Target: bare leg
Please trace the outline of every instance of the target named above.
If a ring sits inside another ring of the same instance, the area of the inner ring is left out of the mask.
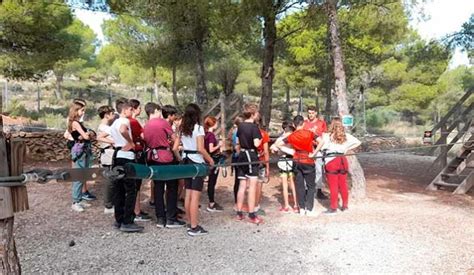
[[[292,208],[298,208],[297,198],[295,185],[294,178],[293,174],[289,174],[291,175],[288,178],[289,182],[289,186],[292,192],[294,201],[294,207]]]
[[[281,177],[282,189],[283,194],[284,208],[289,208],[289,203],[288,184],[288,180],[287,175],[283,174]]]
[[[249,213],[253,213],[255,210],[256,194],[258,182],[257,183],[258,179],[256,178],[250,178],[248,179],[247,179],[249,186],[248,195],[248,199]]]
[[[240,180],[239,191],[238,189],[237,200],[237,211],[242,211],[244,199],[245,199],[245,194],[247,186],[247,180]]]
[[[186,194],[185,195],[185,214],[187,222],[187,223],[191,224],[191,196],[192,190],[187,190]]]
[[[199,191],[191,190],[187,190],[191,192],[190,197],[190,221],[191,227],[194,228],[199,224],[199,205],[201,192]]]
[[[148,181],[150,182],[150,203],[154,203],[154,191],[155,187],[154,189],[155,186],[153,181],[152,180]]]

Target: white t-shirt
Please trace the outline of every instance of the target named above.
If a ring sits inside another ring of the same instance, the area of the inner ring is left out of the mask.
[[[359,146],[361,143],[359,140],[350,134],[346,133],[346,140],[344,143],[340,144],[333,142],[331,139],[330,133],[323,133],[322,139],[323,139],[324,144],[321,149],[322,150],[327,150],[327,153],[333,153],[344,154],[351,148]],[[336,157],[327,157],[326,159],[325,157],[325,162],[328,163]]]
[[[196,151],[197,151],[197,140],[196,140],[198,136],[202,136],[204,138],[205,134],[204,129],[203,127],[195,123],[192,135],[193,136],[187,136],[183,135],[182,134],[181,139],[183,146],[183,150]],[[188,158],[194,162],[199,163],[203,163],[205,162],[203,157],[200,153],[194,154],[187,154],[183,152],[183,158],[187,156]]]
[[[103,165],[112,165],[112,160],[114,152],[114,150],[111,144],[103,142],[100,142],[98,147],[105,150],[101,153],[100,158],[100,163]],[[98,128],[98,134],[104,133],[111,137],[111,126],[110,126],[106,124],[100,124]],[[103,149],[105,148],[107,148],[107,149]]]
[[[123,117],[119,117],[121,118],[116,119],[110,128],[110,133],[111,137],[114,142],[114,146],[117,147],[121,147],[125,146],[128,142],[127,141],[122,135],[120,131],[120,127],[125,124],[128,128],[129,134],[131,138],[131,130],[130,123],[129,119]],[[117,153],[117,158],[121,158],[130,159],[132,160],[136,158],[134,152],[130,151],[125,151],[119,150]]]

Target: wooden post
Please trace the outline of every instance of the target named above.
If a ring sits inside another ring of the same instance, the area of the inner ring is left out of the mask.
[[[0,262],[0,274],[21,274],[21,269],[14,239],[13,231],[14,225],[13,204],[12,200],[11,189],[7,187],[0,187]],[[0,99],[0,172],[0,176],[9,176],[10,171],[9,170],[6,140],[3,131],[2,107],[2,103]]]
[[[219,100],[220,101],[221,117],[220,116],[221,124],[221,138],[222,144],[221,151],[226,151],[226,113],[225,94],[223,93],[221,93]]]
[[[442,167],[446,167],[447,163],[448,152],[449,150],[447,146],[442,146],[440,149],[440,157],[441,155],[440,166]],[[446,124],[445,122],[444,124],[442,124],[440,129],[441,131],[440,145],[441,144],[447,145],[447,139],[449,134],[448,131]]]

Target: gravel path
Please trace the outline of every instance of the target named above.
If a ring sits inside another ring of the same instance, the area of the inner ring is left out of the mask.
[[[112,217],[103,214],[100,202],[93,202],[93,206],[84,213],[72,213],[69,202],[70,192],[68,184],[33,185],[29,187],[30,205],[31,210],[16,215],[16,240],[23,271],[27,274],[35,273],[70,272],[86,273],[95,272],[134,272],[143,273],[160,272],[235,273],[240,272],[316,273],[459,273],[474,272],[474,200],[472,195],[453,196],[446,192],[427,192],[422,188],[428,184],[429,176],[421,172],[429,166],[430,158],[401,155],[391,155],[392,162],[384,161],[388,156],[360,157],[367,176],[369,198],[363,201],[351,201],[350,211],[333,216],[320,216],[316,218],[303,218],[296,215],[278,213],[279,188],[277,179],[273,179],[264,189],[265,224],[257,226],[232,220],[232,191],[230,178],[220,179],[216,198],[227,209],[223,213],[211,214],[205,211],[201,211],[202,225],[211,232],[207,236],[191,238],[186,235],[184,229],[157,229],[153,222],[145,223],[145,232],[140,234],[123,234],[111,228]],[[93,184],[90,188],[100,195],[100,184]],[[202,200],[203,207],[207,201],[205,194]],[[323,205],[318,205],[320,211],[324,210]],[[76,245],[70,246],[72,240]]]

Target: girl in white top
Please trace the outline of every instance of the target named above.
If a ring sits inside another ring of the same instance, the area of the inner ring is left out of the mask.
[[[204,145],[204,138],[205,134],[203,126],[200,125],[201,117],[201,111],[198,105],[194,104],[188,104],[185,110],[180,127],[180,134],[174,144],[173,150],[177,158],[184,160],[184,164],[201,164],[207,162],[210,166],[214,165],[214,161],[207,152]],[[208,234],[206,230],[199,225],[199,209],[200,197],[203,187],[205,177],[185,178],[185,186],[186,190],[185,201],[185,207],[186,217],[188,224],[188,235],[193,236],[198,236]],[[183,155],[179,156],[179,146],[182,142],[183,150]]]
[[[338,206],[338,195],[341,194],[342,202],[341,212],[348,209],[348,189],[347,184],[348,162],[345,156],[340,156],[357,147],[362,143],[357,138],[345,132],[341,119],[338,117],[332,119],[328,132],[323,134],[323,136],[318,138],[318,145],[314,153],[314,154],[321,150],[325,151],[327,156],[324,158],[327,181],[330,189],[330,208],[324,213],[329,214],[333,214],[337,212]]]

